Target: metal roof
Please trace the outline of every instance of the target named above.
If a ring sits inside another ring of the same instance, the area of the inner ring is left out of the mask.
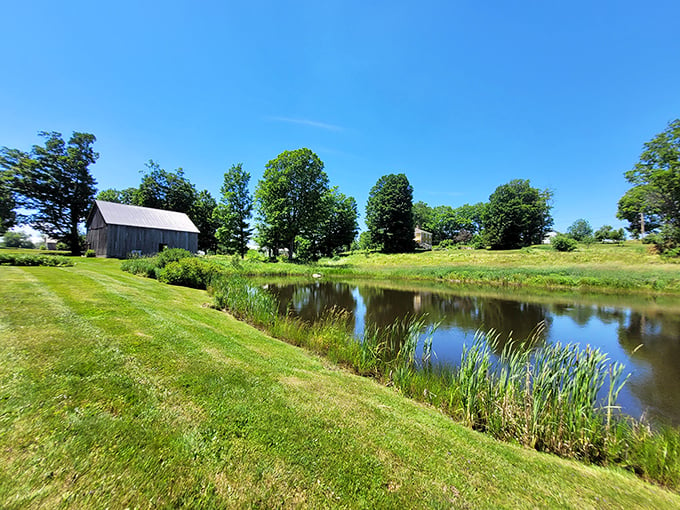
[[[185,213],[122,204],[98,200],[94,201],[104,220],[108,224],[177,231],[186,232],[200,233],[195,225]]]

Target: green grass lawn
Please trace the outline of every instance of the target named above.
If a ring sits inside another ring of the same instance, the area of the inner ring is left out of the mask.
[[[679,508],[680,496],[641,481],[630,473],[591,467],[498,442],[457,425],[436,410],[418,404],[368,379],[357,377],[299,349],[276,340],[205,305],[209,300],[206,292],[167,285],[121,272],[119,260],[79,259],[73,268],[0,267],[0,506],[4,508],[51,507],[303,507],[398,508],[428,507],[489,508],[565,507],[578,508]]]

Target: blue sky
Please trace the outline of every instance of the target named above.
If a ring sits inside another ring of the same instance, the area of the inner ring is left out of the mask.
[[[25,1],[3,4],[3,28],[0,32],[3,76],[0,80],[0,145],[27,150],[40,141],[37,131],[60,131],[66,139],[74,130],[94,133],[100,160],[91,168],[100,189],[138,186],[145,162],[152,158],[169,171],[181,167],[192,182],[218,198],[224,172],[234,163],[242,162],[255,188],[267,162],[283,151],[307,146],[323,160],[332,185],[357,199],[362,221],[368,192],[381,175],[405,172],[414,188],[414,201],[455,206],[487,200],[496,187],[516,178],[529,179],[534,187],[553,190],[555,227],[563,231],[577,218],[587,218],[595,229],[604,224],[623,225],[615,219],[617,201],[629,186],[622,175],[637,162],[643,144],[680,116],[680,42],[677,31],[680,9],[678,0],[619,1],[356,1],[140,2]]]

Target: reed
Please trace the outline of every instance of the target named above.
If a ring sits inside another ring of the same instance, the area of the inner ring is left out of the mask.
[[[538,450],[602,465],[614,464],[625,467],[648,479],[674,487],[680,487],[680,431],[670,428],[656,431],[643,423],[621,414],[616,401],[628,378],[621,364],[609,361],[608,356],[597,349],[570,344],[540,345],[541,327],[525,342],[508,341],[497,356],[499,336],[495,331],[477,332],[470,345],[464,346],[458,368],[434,363],[432,338],[435,327],[426,328],[424,318],[408,317],[383,328],[369,328],[359,339],[353,335],[346,312],[330,309],[323,320],[313,325],[292,317],[279,315],[274,298],[262,289],[251,285],[244,278],[218,278],[210,288],[215,300],[215,306],[268,331],[272,335],[326,356],[333,361],[393,386],[406,396],[434,405],[471,428],[485,432],[497,438]]]

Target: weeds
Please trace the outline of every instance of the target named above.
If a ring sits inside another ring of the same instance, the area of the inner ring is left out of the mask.
[[[333,361],[352,368],[358,374],[370,376],[393,386],[406,396],[437,406],[454,418],[477,430],[483,431],[497,438],[539,450],[602,465],[614,464],[625,467],[648,479],[676,488],[680,486],[680,432],[671,428],[654,431],[650,426],[618,413],[617,398],[628,378],[621,363],[612,363],[600,350],[569,344],[557,344],[535,347],[543,330],[536,328],[533,337],[522,343],[508,341],[499,355],[495,355],[499,338],[495,332],[478,332],[470,345],[464,346],[459,367],[442,366],[433,362],[432,329],[427,329],[422,318],[408,317],[385,328],[368,329],[360,339],[354,336],[344,312],[333,309],[325,314],[326,319],[312,325],[296,318],[278,315],[275,299],[261,288],[251,286],[244,278],[222,278],[211,287],[215,306],[268,331],[272,335],[329,357]]]

